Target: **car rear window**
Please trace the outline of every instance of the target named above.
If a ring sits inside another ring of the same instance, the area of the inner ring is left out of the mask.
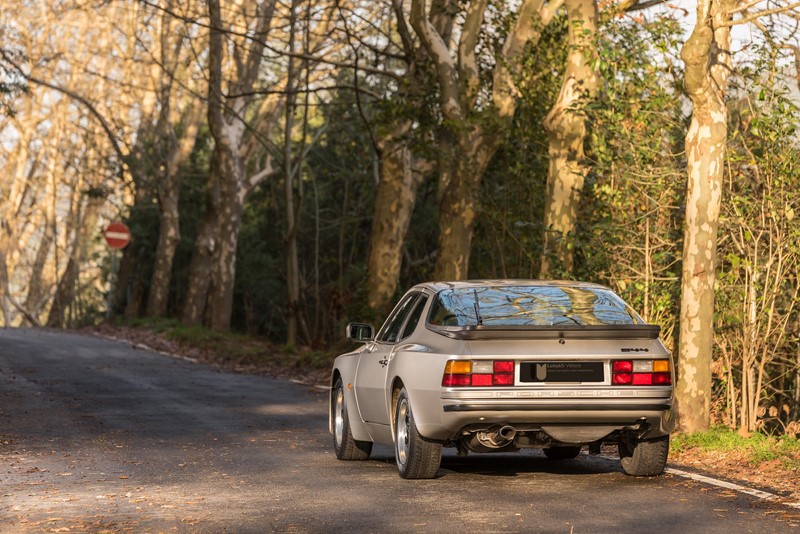
[[[644,324],[643,320],[623,300],[610,290],[599,288],[547,286],[505,286],[445,289],[437,294],[429,315],[429,323],[438,326],[467,326],[471,325],[504,326],[605,325]]]

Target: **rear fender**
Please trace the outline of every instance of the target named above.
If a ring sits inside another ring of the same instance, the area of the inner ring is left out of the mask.
[[[360,441],[373,441],[362,419],[356,406],[358,406],[353,385],[358,358],[354,358],[345,358],[334,367],[331,377],[331,392],[329,400],[329,431],[333,433],[333,415],[334,389],[337,378],[341,377],[344,393],[345,403],[347,407],[348,417],[351,432],[354,439]]]
[[[441,382],[446,362],[458,357],[434,353],[422,346],[417,345],[398,352],[390,363],[390,369],[389,376],[393,377],[391,383],[387,384],[388,406],[391,411],[389,419],[393,428],[397,395],[400,389],[405,387],[408,394],[409,403],[413,414],[417,429],[421,436],[430,439],[437,439],[434,435],[441,425],[443,416],[441,396],[442,392]]]

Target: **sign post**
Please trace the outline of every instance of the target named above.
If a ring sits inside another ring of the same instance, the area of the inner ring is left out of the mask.
[[[128,227],[124,223],[116,222],[109,225],[103,233],[105,239],[108,245],[112,250],[112,256],[111,271],[109,277],[109,291],[107,299],[106,319],[110,318],[113,305],[114,286],[116,281],[118,266],[118,251],[123,249],[131,242],[131,233]]]

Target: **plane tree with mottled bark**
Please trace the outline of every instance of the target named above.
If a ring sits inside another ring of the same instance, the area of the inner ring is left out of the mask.
[[[235,271],[236,248],[243,204],[250,191],[273,172],[271,154],[267,152],[262,166],[253,173],[248,172],[245,134],[248,130],[246,116],[255,101],[254,87],[260,75],[266,41],[271,30],[276,4],[275,0],[264,0],[256,4],[251,14],[230,3],[225,3],[225,11],[219,1],[211,0],[208,4],[209,25],[208,104],[207,110],[209,127],[214,141],[206,190],[205,210],[200,223],[193,251],[186,297],[183,310],[183,321],[190,324],[199,324],[207,311],[209,324],[215,329],[225,329],[229,326],[232,308]],[[229,30],[243,27],[254,37],[250,40],[244,32],[235,33]]]
[[[525,0],[519,5],[514,23],[500,48],[494,53],[494,66],[480,65],[478,50],[486,26],[485,15],[489,0],[476,0],[468,3],[465,12],[461,13],[454,2],[437,15],[444,20],[436,26],[431,19],[434,14],[423,0],[412,0],[410,12],[410,22],[426,53],[426,60],[432,64],[438,85],[442,125],[438,133],[439,223],[438,253],[434,275],[438,279],[462,279],[467,278],[473,227],[476,214],[478,189],[482,175],[503,138],[502,133],[514,116],[518,97],[518,89],[515,83],[526,48],[538,42],[542,28],[548,24],[564,1]],[[486,89],[483,80],[492,79],[491,89]],[[442,32],[442,28],[455,28],[452,32]]]
[[[202,92],[202,85],[191,78],[192,71],[181,67],[186,64],[192,64],[191,51],[188,41],[197,35],[196,27],[189,26],[168,12],[163,12],[160,17],[156,46],[152,53],[157,54],[156,91],[159,109],[153,132],[157,164],[154,169],[159,212],[158,238],[152,275],[149,286],[146,315],[154,317],[167,315],[174,255],[180,240],[180,224],[179,201],[181,170],[194,149],[200,127],[204,122],[204,101],[194,91],[197,86],[201,86],[197,93]],[[168,2],[168,9],[172,7]]]
[[[691,122],[685,140],[688,182],[685,208],[679,342],[678,347],[678,378],[676,390],[680,428],[689,432],[707,429],[710,422],[710,405],[712,394],[711,366],[714,347],[714,306],[719,220],[725,172],[725,161],[728,136],[728,112],[726,101],[729,79],[733,70],[731,42],[731,27],[736,24],[744,24],[778,13],[794,14],[798,3],[781,2],[775,7],[759,7],[760,2],[741,3],[734,0],[698,0],[695,26],[681,53],[685,66],[685,88],[693,104]]]

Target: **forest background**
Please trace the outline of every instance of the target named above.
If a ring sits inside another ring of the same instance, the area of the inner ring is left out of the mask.
[[[288,350],[340,348],[344,326],[349,320],[380,322],[405,288],[424,280],[478,278],[564,278],[600,282],[616,290],[661,331],[678,362],[677,398],[681,427],[691,432],[713,424],[792,435],[800,433],[800,225],[800,152],[798,148],[800,65],[800,6],[788,1],[703,0],[678,6],[655,0],[387,0],[383,1],[211,0],[188,3],[169,0],[21,0],[0,6],[0,324],[71,328],[103,322],[166,317],[218,331],[234,330],[268,338]],[[101,233],[112,220],[128,223],[133,239],[121,254],[108,249]]]

